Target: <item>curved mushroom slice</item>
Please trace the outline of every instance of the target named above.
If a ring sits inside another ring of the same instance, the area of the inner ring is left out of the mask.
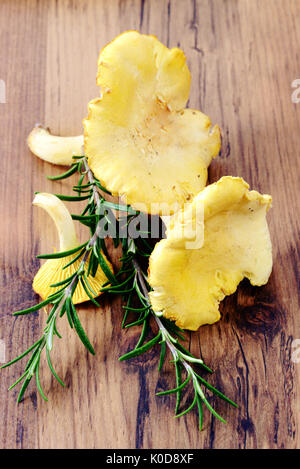
[[[73,156],[83,156],[83,135],[71,137],[64,137],[52,135],[49,130],[40,126],[36,126],[31,132],[28,137],[27,142],[31,152],[40,158],[48,162],[59,165],[72,165],[74,162]]]
[[[248,185],[242,178],[223,177],[218,182],[207,187],[195,197],[188,207],[173,218],[168,226],[167,237],[157,244],[150,258],[149,282],[153,289],[149,296],[154,310],[175,321],[178,326],[195,331],[203,324],[212,324],[220,319],[219,302],[227,295],[234,293],[241,280],[245,277],[249,279],[252,285],[262,285],[267,283],[272,267],[272,249],[266,217],[266,213],[271,204],[271,196],[248,190]],[[203,217],[197,225],[195,216],[202,212]],[[191,231],[192,224],[196,230]]]
[[[33,204],[42,208],[49,214],[54,221],[58,232],[60,243],[60,248],[59,252],[69,251],[75,248],[79,245],[75,230],[74,223],[69,212],[63,202],[54,195],[47,193],[38,193],[34,199]],[[36,293],[40,295],[42,299],[46,299],[50,295],[57,291],[62,287],[50,287],[55,284],[67,279],[78,270],[82,258],[74,261],[71,265],[64,269],[64,267],[75,259],[79,252],[66,257],[55,259],[48,259],[45,263],[39,270],[35,276],[33,282],[33,288]],[[101,294],[100,290],[107,279],[99,265],[95,277],[89,275],[88,281],[94,293],[90,292],[91,296],[95,298]],[[75,304],[91,300],[79,281],[74,293],[73,298],[73,304]],[[112,265],[105,259],[112,272]],[[88,259],[86,262],[86,271],[88,267]]]
[[[190,74],[183,51],[177,48],[168,49],[153,36],[142,35],[133,30],[120,35],[102,50],[99,57],[97,83],[101,88],[101,97],[90,102],[88,119],[84,119],[85,153],[89,160],[89,164],[95,175],[114,195],[120,195],[135,208],[148,213],[168,215],[177,211],[187,200],[191,200],[205,185],[207,180],[207,167],[220,150],[220,130],[218,126],[211,127],[210,119],[203,112],[185,108],[190,90]]]

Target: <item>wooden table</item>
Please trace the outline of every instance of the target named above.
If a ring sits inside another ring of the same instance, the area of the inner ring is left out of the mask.
[[[67,324],[60,327],[64,338],[55,347],[53,362],[67,386],[64,390],[50,376],[46,365],[41,366],[42,381],[50,402],[43,402],[32,384],[26,398],[20,405],[16,404],[16,391],[7,392],[7,388],[23,370],[22,362],[1,372],[0,429],[0,447],[6,448],[295,448],[300,442],[300,365],[294,340],[300,339],[299,290],[299,157],[300,103],[292,102],[294,80],[300,77],[300,0],[95,0],[25,1],[2,0],[0,4],[0,79],[6,83],[6,104],[0,103],[1,163],[1,282],[0,339],[5,343],[7,361],[38,339],[44,321],[43,312],[22,318],[11,317],[14,311],[33,304],[38,300],[31,287],[33,277],[39,266],[36,254],[50,250],[58,243],[53,224],[41,210],[32,207],[33,192],[39,190],[58,193],[71,193],[71,181],[53,182],[45,179],[45,174],[58,174],[58,169],[32,156],[26,146],[26,136],[37,121],[46,124],[55,134],[68,135],[80,133],[89,100],[99,94],[95,84],[98,53],[103,46],[124,30],[135,29],[155,35],[168,46],[179,46],[185,51],[192,74],[192,87],[189,105],[204,111],[222,128],[223,142],[221,154],[210,167],[210,182],[224,175],[242,176],[253,188],[273,195],[273,207],[268,216],[273,244],[274,267],[269,283],[260,289],[243,282],[236,293],[222,303],[223,320],[213,326],[206,326],[189,336],[189,346],[216,371],[210,381],[240,405],[237,410],[220,401],[212,400],[217,410],[228,420],[225,426],[205,413],[204,431],[198,433],[196,412],[178,420],[173,418],[174,397],[155,397],[155,391],[175,384],[171,367],[159,375],[157,352],[152,352],[133,362],[118,362],[118,357],[135,343],[139,330],[121,330],[121,301],[102,298],[99,311],[90,305],[80,309],[80,317],[96,350],[96,358],[87,354]]]

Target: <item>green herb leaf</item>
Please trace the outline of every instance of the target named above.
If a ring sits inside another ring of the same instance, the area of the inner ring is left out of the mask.
[[[122,361],[130,359],[144,353],[146,351],[153,347],[160,339],[161,337],[161,333],[159,330],[159,333],[151,340],[142,346],[131,351],[125,354],[119,358],[119,361]]]
[[[39,259],[56,259],[66,257],[71,255],[77,252],[87,245],[89,243],[87,242],[86,242],[81,245],[77,247],[67,251],[54,253],[50,254],[41,255],[35,256]]]
[[[70,176],[78,171],[78,164],[73,164],[70,169],[67,171],[57,176],[47,176],[47,179],[52,180],[61,180],[70,177]]]

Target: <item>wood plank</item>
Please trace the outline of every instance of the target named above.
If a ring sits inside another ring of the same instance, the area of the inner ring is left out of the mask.
[[[173,418],[174,397],[157,398],[154,393],[175,384],[170,366],[160,375],[157,370],[158,350],[127,363],[117,361],[118,357],[134,344],[138,334],[137,330],[121,330],[121,305],[119,299],[102,298],[100,311],[89,305],[79,309],[82,321],[96,350],[96,357],[89,356],[66,323],[61,328],[63,339],[55,346],[53,361],[59,374],[68,386],[63,390],[49,375],[46,364],[40,372],[50,403],[42,402],[32,385],[27,399],[19,405],[15,404],[16,392],[7,393],[7,388],[23,369],[21,363],[1,372],[0,448],[292,448],[299,447],[300,383],[299,364],[292,363],[292,341],[300,337],[299,300],[299,158],[300,104],[291,103],[292,81],[299,77],[300,0],[99,0],[23,1],[3,0],[0,4],[0,43],[1,49],[0,78],[6,82],[7,104],[0,104],[1,168],[1,214],[4,221],[0,232],[1,252],[1,281],[0,338],[5,341],[7,360],[21,352],[38,337],[43,323],[43,313],[16,319],[10,316],[14,310],[31,305],[37,300],[31,289],[32,279],[39,265],[34,255],[50,250],[57,242],[54,227],[41,211],[31,206],[34,190],[70,193],[71,181],[53,182],[45,179],[45,174],[57,174],[57,169],[33,157],[25,146],[26,136],[35,122],[41,122],[63,136],[82,132],[82,118],[86,116],[88,101],[99,93],[95,85],[97,56],[103,46],[124,30],[135,29],[155,35],[168,46],[179,46],[185,51],[192,74],[192,86],[189,106],[203,110],[222,127],[223,142],[221,154],[210,167],[209,178],[212,183],[224,175],[242,176],[255,189],[273,195],[274,204],[268,216],[273,244],[274,267],[269,283],[260,289],[243,282],[236,293],[222,303],[223,319],[215,325],[202,327],[199,332],[190,334],[189,347],[216,371],[210,381],[240,405],[238,411],[212,399],[217,409],[229,422],[225,426],[205,413],[205,428],[200,434],[197,430],[197,415],[193,414],[178,420]]]

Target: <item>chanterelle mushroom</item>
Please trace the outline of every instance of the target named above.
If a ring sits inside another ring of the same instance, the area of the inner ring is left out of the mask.
[[[153,36],[143,35],[133,30],[120,35],[103,49],[99,56],[97,83],[101,88],[101,97],[90,102],[88,119],[84,120],[85,152],[95,176],[115,195],[123,196],[134,208],[151,213],[168,214],[175,211],[194,196],[205,186],[207,179],[207,167],[220,150],[220,131],[217,125],[212,128],[209,117],[199,111],[185,108],[189,96],[190,86],[190,74],[183,51],[177,48],[169,49]]]
[[[74,223],[69,212],[63,202],[54,195],[47,193],[38,193],[33,200],[33,204],[42,208],[48,213],[55,222],[58,232],[60,243],[60,252],[68,251],[76,248],[79,244],[75,230]],[[68,278],[78,270],[81,259],[78,259],[65,269],[62,268],[72,261],[79,254],[76,253],[69,256],[61,258],[47,260],[34,277],[33,286],[34,291],[41,296],[42,300],[46,298],[57,291],[62,287],[51,287],[52,284],[58,283]],[[94,297],[101,295],[100,290],[107,279],[104,273],[99,266],[95,276],[89,275],[88,280],[91,287],[95,294],[90,295]],[[90,299],[79,281],[75,290],[73,297],[73,303],[75,304],[84,302]],[[110,263],[105,259],[112,271]]]
[[[203,243],[195,249],[187,249],[192,240],[189,216],[182,217],[178,215],[170,224],[167,231],[167,238],[160,241],[156,246],[150,258],[149,282],[154,291],[149,294],[154,311],[163,313],[165,317],[175,320],[178,326],[194,331],[204,324],[212,324],[220,319],[219,302],[227,295],[234,293],[240,281],[245,277],[249,279],[252,285],[264,285],[268,280],[272,267],[272,249],[266,217],[266,213],[271,204],[271,196],[248,190],[249,186],[243,179],[228,176],[207,187],[197,195],[182,214],[193,216],[203,210],[203,225],[198,224],[198,231],[204,225],[204,238],[198,233],[193,234]]]
[[[64,137],[52,135],[49,130],[39,125],[37,125],[30,133],[27,139],[28,146],[33,153],[40,158],[48,162],[59,165],[71,165],[74,163],[73,156],[79,156],[83,155],[83,136],[81,135],[70,137]]]

